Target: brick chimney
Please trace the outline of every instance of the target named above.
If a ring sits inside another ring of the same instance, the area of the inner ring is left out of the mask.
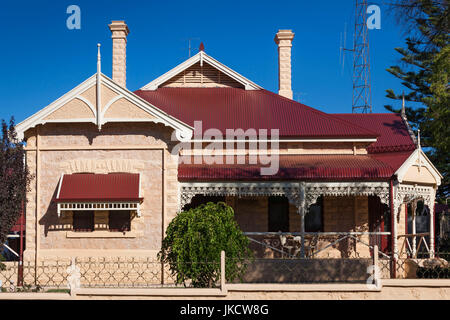
[[[113,48],[112,65],[112,79],[118,84],[123,87],[126,87],[126,52],[127,36],[129,32],[128,26],[126,25],[125,21],[114,21],[109,25],[112,35]]]
[[[274,41],[278,46],[278,57],[279,79],[279,95],[283,96],[287,98],[292,99],[293,95],[291,84],[291,53],[292,41],[294,37],[294,33],[290,30],[279,30],[275,37]]]

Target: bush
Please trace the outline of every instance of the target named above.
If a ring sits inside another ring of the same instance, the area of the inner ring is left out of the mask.
[[[193,209],[179,213],[171,222],[168,227],[162,244],[162,248],[158,255],[161,262],[168,263],[173,276],[176,276],[176,283],[185,285],[189,279],[194,287],[213,287],[220,278],[220,257],[222,249],[226,254],[226,281],[232,281],[237,278],[241,279],[246,270],[248,263],[254,257],[249,247],[249,240],[242,232],[234,218],[234,210],[223,202],[215,203],[210,202]]]

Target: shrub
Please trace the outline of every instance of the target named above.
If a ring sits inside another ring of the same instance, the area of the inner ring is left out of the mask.
[[[242,232],[234,218],[234,210],[223,202],[215,203],[210,202],[180,213],[171,221],[168,227],[162,244],[162,248],[158,255],[161,262],[168,263],[172,274],[176,279],[176,284],[185,284],[189,279],[194,287],[213,287],[220,278],[220,260],[221,250],[225,251],[226,257],[226,281],[232,281],[237,278],[241,279],[246,270],[248,262],[254,257],[249,247],[249,240]]]

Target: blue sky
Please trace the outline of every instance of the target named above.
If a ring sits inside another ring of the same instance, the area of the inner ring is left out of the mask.
[[[307,105],[329,113],[351,112],[352,87],[351,72],[352,57],[348,53],[343,74],[339,59],[340,36],[347,22],[347,48],[352,46],[354,0],[328,1],[180,1],[140,1],[132,0],[84,1],[80,0],[64,1],[41,0],[37,1],[3,1],[0,7],[0,17],[3,25],[0,55],[0,118],[8,119],[13,115],[18,123],[49,104],[96,72],[97,43],[102,43],[102,72],[111,77],[111,37],[107,25],[113,20],[125,20],[130,29],[127,50],[127,88],[134,91],[188,58],[188,39],[193,37],[192,44],[196,51],[200,41],[204,42],[205,52],[268,90],[277,92],[277,48],[273,38],[278,29],[292,29],[295,34],[292,51],[292,85],[295,99]],[[393,102],[385,97],[385,88],[403,89],[398,81],[384,69],[398,63],[399,56],[393,49],[404,44],[402,32],[381,0],[370,2],[381,7],[381,30],[369,30],[373,110],[377,112],[385,112],[383,105]],[[74,4],[81,8],[81,30],[70,30],[66,27],[67,7]]]

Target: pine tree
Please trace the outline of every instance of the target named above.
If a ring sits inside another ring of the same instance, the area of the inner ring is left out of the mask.
[[[399,0],[393,7],[399,16],[399,21],[407,28],[410,35],[406,39],[406,47],[394,49],[401,55],[401,65],[388,67],[387,71],[399,79],[404,86],[409,90],[405,96],[405,100],[420,105],[415,107],[406,107],[406,115],[414,131],[420,128],[422,145],[429,158],[444,177],[441,186],[438,190],[438,198],[443,200],[449,196],[449,179],[448,175],[450,143],[450,115],[449,108],[450,88],[449,84],[450,64],[449,19],[450,19],[448,2],[444,0]],[[402,99],[402,94],[396,94],[392,89],[388,89],[386,97],[397,100]],[[386,109],[395,113],[401,111],[388,104]]]

